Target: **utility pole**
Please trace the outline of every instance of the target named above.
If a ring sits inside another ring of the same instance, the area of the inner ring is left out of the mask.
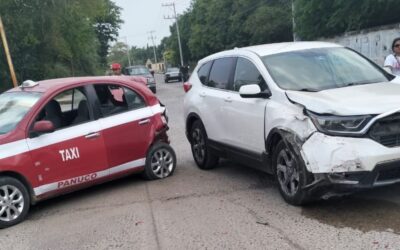
[[[14,69],[10,53],[9,54],[9,49],[8,45],[4,28],[1,17],[0,18],[0,34],[4,48],[4,49],[9,67],[12,80],[14,88],[15,87],[17,87],[17,80]]]
[[[295,19],[295,7],[294,0],[291,0],[292,17],[292,29],[293,41],[297,41],[299,40],[295,31],[296,26]]]
[[[178,41],[180,56],[181,66],[184,66],[183,57],[181,42],[180,35],[178,20],[178,17],[176,13],[175,2],[171,3],[162,4],[163,7],[173,7],[174,15],[175,16],[169,17],[171,16],[165,17],[163,18],[166,19],[175,19],[177,31]]]
[[[120,38],[124,38],[126,46],[127,46],[127,54],[129,66],[131,66],[130,54],[129,50],[130,52],[130,47],[128,43],[127,37],[125,36],[126,37],[122,37]]]
[[[154,60],[155,60],[154,62],[156,65],[157,61],[156,50],[154,39],[156,39],[155,35],[154,37],[153,34],[155,31],[151,31],[147,33],[151,34],[150,35],[149,39],[151,39],[153,44]]]

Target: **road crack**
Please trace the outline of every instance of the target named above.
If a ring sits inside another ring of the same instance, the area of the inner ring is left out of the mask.
[[[247,210],[247,211],[255,220],[256,224],[262,225],[268,227],[277,232],[278,232],[289,245],[296,249],[304,250],[307,248],[302,247],[302,246],[293,240],[280,228],[271,224],[270,222],[261,216],[255,211],[236,201],[231,199],[228,199],[228,201],[235,205],[243,208]]]
[[[153,201],[150,196],[149,187],[147,182],[146,185],[147,203],[149,204],[151,216],[153,227],[153,231],[154,233],[157,246],[157,250],[158,248],[160,250],[161,248],[159,237],[159,234],[155,218],[154,213],[153,204],[152,206]]]

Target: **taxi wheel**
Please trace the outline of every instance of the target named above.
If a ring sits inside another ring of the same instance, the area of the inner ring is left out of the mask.
[[[159,142],[153,145],[150,149],[147,155],[145,167],[143,174],[144,177],[149,180],[162,179],[172,175],[176,167],[176,155],[172,147],[168,144]]]
[[[24,220],[28,212],[30,205],[30,197],[26,188],[21,182],[14,178],[8,177],[0,177],[0,228],[4,228],[12,226]]]

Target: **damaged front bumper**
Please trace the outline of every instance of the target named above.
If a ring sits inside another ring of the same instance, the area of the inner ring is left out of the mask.
[[[387,147],[369,138],[358,138],[329,136],[315,131],[302,146],[301,153],[308,171],[314,175],[314,182],[305,187],[311,190],[317,187],[329,187],[330,190],[345,191],[349,189],[367,188],[392,184],[400,182],[400,147]]]

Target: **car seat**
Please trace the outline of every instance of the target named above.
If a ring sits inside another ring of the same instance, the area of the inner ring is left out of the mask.
[[[78,124],[89,120],[90,119],[89,115],[89,111],[88,107],[87,102],[86,100],[81,100],[79,103],[77,113],[77,115],[72,123],[73,124]]]
[[[60,104],[55,100],[52,100],[48,103],[47,103],[44,109],[45,111],[45,115],[43,119],[43,120],[47,120],[52,122],[54,126],[55,129],[57,129],[63,126],[63,124],[62,113]]]

